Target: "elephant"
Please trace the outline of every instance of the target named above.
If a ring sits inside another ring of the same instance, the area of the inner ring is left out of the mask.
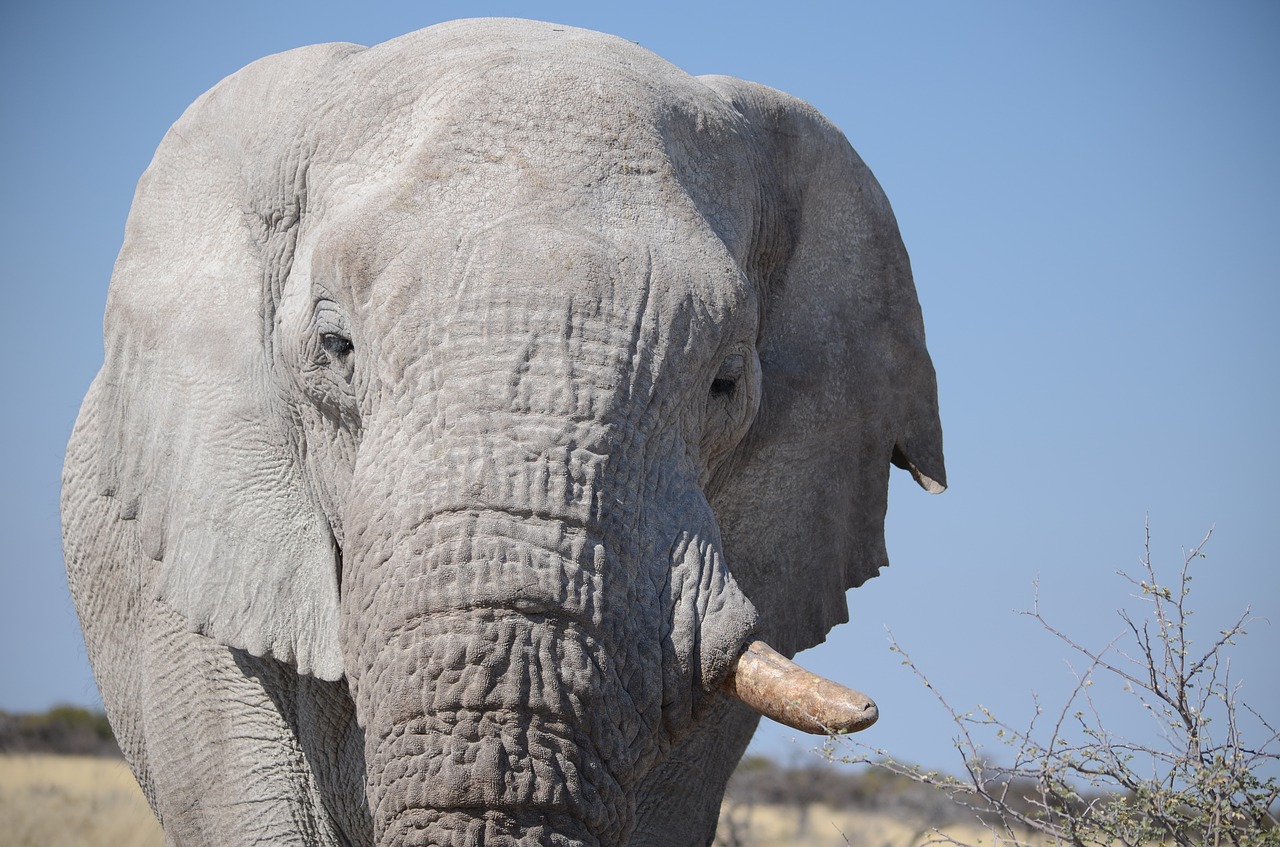
[[[845,594],[887,565],[883,529],[891,464],[935,494],[946,486],[936,386],[907,253],[884,191],[838,129],[810,105],[770,87],[723,76],[691,76],[628,40],[547,23],[486,18],[437,25],[370,48],[341,42],[300,48],[256,61],[205,92],[171,127],[139,182],[108,291],[104,363],[86,395],[66,451],[61,512],[68,580],[106,712],[170,845],[709,845],[726,783],[763,714],[855,730],[876,717],[872,702],[789,663],[848,617]]]

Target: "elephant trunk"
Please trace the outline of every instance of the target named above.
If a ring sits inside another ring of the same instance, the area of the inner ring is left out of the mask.
[[[619,728],[588,706],[601,700],[592,654],[598,648],[590,635],[571,623],[553,627],[515,613],[496,610],[461,620],[443,619],[411,635],[415,646],[392,662],[377,662],[371,671],[396,677],[398,694],[372,708],[366,732],[367,790],[378,843],[389,845],[559,844],[582,845],[620,843],[631,825],[625,792],[613,770],[631,757]],[[397,661],[420,661],[415,669],[396,668]],[[435,674],[435,680],[417,680],[417,675]]]
[[[436,515],[381,556],[359,562],[362,569],[379,575],[358,588],[373,612],[349,660],[358,716],[366,737],[367,791],[378,843],[402,845],[546,844],[581,845],[624,843],[634,821],[628,786],[654,754],[653,728],[661,722],[661,686],[635,687],[635,681],[661,672],[661,648],[650,639],[626,636],[624,626],[601,613],[614,591],[605,575],[619,569],[615,545],[606,544],[596,528],[505,511],[451,510]]]

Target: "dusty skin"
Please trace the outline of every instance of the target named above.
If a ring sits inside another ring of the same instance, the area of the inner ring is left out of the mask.
[[[122,750],[173,845],[271,844],[281,847],[474,847],[704,847],[714,839],[724,789],[763,712],[794,722],[810,712],[843,729],[871,723],[871,701],[803,673],[745,674],[753,709],[723,688],[748,643],[760,641],[784,658],[819,642],[849,615],[844,595],[886,566],[884,524],[891,464],[934,494],[946,487],[936,383],[908,257],[886,195],[841,131],[805,102],[764,85],[723,76],[694,77],[626,39],[540,22],[487,18],[442,24],[374,46],[321,44],[263,58],[218,83],[175,122],[139,183],[107,298],[104,363],[81,408],[64,463],[62,511],[67,574],[103,703]]]

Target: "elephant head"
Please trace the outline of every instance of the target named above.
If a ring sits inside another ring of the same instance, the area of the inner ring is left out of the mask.
[[[843,594],[886,564],[883,531],[889,464],[905,467],[931,492],[945,485],[935,383],[908,261],[886,196],[839,131],[808,105],[767,87],[723,77],[693,78],[628,41],[544,23],[469,20],[435,27],[372,48],[325,44],[266,58],[231,76],[197,101],[170,130],[140,183],[109,293],[105,365],[91,392],[98,493],[114,498],[157,570],[152,593],[204,637],[324,680],[346,680],[365,741],[366,792],[377,841],[388,844],[622,844],[649,818],[665,777],[719,740],[732,767],[755,723],[723,690],[747,644],[761,638],[786,655],[817,643],[847,615]],[[728,768],[710,768],[714,806]]]

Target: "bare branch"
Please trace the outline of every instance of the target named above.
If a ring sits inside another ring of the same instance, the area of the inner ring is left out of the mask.
[[[1024,730],[1015,728],[980,706],[971,712],[956,711],[890,633],[891,647],[937,700],[958,730],[954,743],[963,761],[962,777],[923,771],[846,736],[833,741],[846,752],[841,761],[865,762],[942,791],[985,821],[996,843],[1023,844],[1031,832],[1053,844],[1086,847],[1119,844],[1232,844],[1241,847],[1280,847],[1280,830],[1273,807],[1280,801],[1280,780],[1265,774],[1280,765],[1280,732],[1239,698],[1227,653],[1253,619],[1248,608],[1193,660],[1190,597],[1194,564],[1202,558],[1213,529],[1184,554],[1173,585],[1165,585],[1153,563],[1148,522],[1137,576],[1119,572],[1147,608],[1140,620],[1122,609],[1123,632],[1099,650],[1090,649],[1050,623],[1042,613],[1037,581],[1031,610],[1022,612],[1075,654],[1089,660],[1082,670],[1071,670],[1076,682],[1049,724],[1038,698]],[[1162,746],[1121,738],[1109,732],[1090,690],[1098,677],[1120,680],[1138,705],[1156,719]],[[1010,753],[1010,765],[998,765],[984,755],[984,740],[991,736]],[[934,830],[929,843],[961,844],[955,838]],[[1246,745],[1242,716],[1262,737]]]

